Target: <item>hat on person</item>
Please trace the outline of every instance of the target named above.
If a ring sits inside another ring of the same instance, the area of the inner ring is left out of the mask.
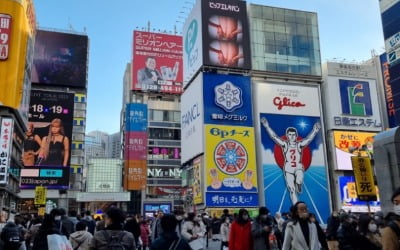
[[[268,214],[269,212],[269,210],[265,207],[261,207],[259,208],[259,212],[260,216],[262,214]]]

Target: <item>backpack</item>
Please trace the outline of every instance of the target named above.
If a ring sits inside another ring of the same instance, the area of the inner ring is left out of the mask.
[[[106,230],[102,230],[104,236],[107,242],[107,250],[123,250],[127,249],[123,246],[122,239],[125,233],[124,231],[119,232],[118,235],[110,235]]]
[[[5,231],[4,232],[5,236],[4,237],[4,249],[11,249],[9,250],[15,249],[19,249],[20,245],[21,246],[23,239],[22,237],[21,239],[21,229],[17,226],[13,227],[7,227]]]

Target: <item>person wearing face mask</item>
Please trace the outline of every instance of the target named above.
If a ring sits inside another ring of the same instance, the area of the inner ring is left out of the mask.
[[[223,250],[225,246],[226,250],[229,246],[228,241],[229,243],[229,235],[231,223],[231,221],[229,217],[225,217],[225,221],[221,224],[220,228],[221,240],[221,248],[219,249]]]
[[[358,225],[358,232],[359,232],[362,239],[359,243],[361,249],[378,250],[382,248],[381,242],[381,238],[379,234],[376,222],[367,214],[361,214],[359,218]]]
[[[394,191],[394,192],[391,198],[391,200],[393,204],[393,212],[391,216],[389,216],[387,225],[382,231],[382,249],[385,250],[391,250],[400,249],[400,188],[399,188]]]
[[[273,221],[272,219],[269,215],[268,217],[269,211],[266,207],[260,207],[259,210],[259,214],[255,219],[251,226],[251,230],[253,241],[253,248],[254,250],[263,249],[270,249],[269,238],[269,234],[273,232],[272,230],[273,228]]]
[[[184,222],[184,211],[180,209],[176,209],[175,211],[174,209],[174,215],[177,221],[176,230],[176,234],[177,232],[178,237],[181,237],[181,234]]]
[[[359,244],[362,239],[362,238],[356,229],[356,228],[353,223],[353,219],[351,215],[347,213],[341,213],[339,217],[340,219],[340,224],[339,228],[337,232],[337,237],[339,244],[339,249],[342,250],[358,250],[358,249],[362,250],[362,248],[360,248],[360,244]]]
[[[206,231],[205,227],[201,220],[201,214],[200,216],[196,216],[196,214],[192,212],[188,213],[188,217],[184,224],[183,225],[182,231],[181,233],[183,238],[188,241],[193,250],[197,250],[205,248],[204,247],[204,238]]]
[[[318,250],[323,249],[327,247],[323,233],[319,232],[320,228],[316,226],[316,224],[310,220],[307,206],[303,201],[298,201],[290,209],[292,221],[288,222],[285,232],[283,245],[282,250]]]
[[[251,224],[248,211],[244,208],[240,209],[237,217],[235,221],[232,223],[231,228],[229,235],[229,250],[249,250],[253,249],[252,246],[253,244],[251,232]]]

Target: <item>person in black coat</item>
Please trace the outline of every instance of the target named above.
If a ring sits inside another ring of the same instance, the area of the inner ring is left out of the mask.
[[[33,245],[32,250],[48,250],[48,247],[47,236],[53,234],[62,234],[60,230],[57,227],[56,222],[51,214],[46,214],[42,223],[42,224],[39,229],[37,236],[35,237]]]
[[[140,226],[140,224],[139,224],[134,216],[130,215],[127,219],[124,226],[124,230],[125,230],[133,234],[135,241],[136,245],[138,245],[139,237],[141,233]]]

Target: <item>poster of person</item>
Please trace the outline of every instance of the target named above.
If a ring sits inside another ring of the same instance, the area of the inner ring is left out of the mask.
[[[272,211],[289,211],[290,206],[298,201],[304,201],[309,206],[310,212],[314,212],[319,222],[325,223],[329,215],[329,193],[327,183],[327,173],[324,161],[324,154],[321,127],[321,117],[284,115],[276,114],[260,113],[260,128],[262,149],[262,159],[266,205]]]

